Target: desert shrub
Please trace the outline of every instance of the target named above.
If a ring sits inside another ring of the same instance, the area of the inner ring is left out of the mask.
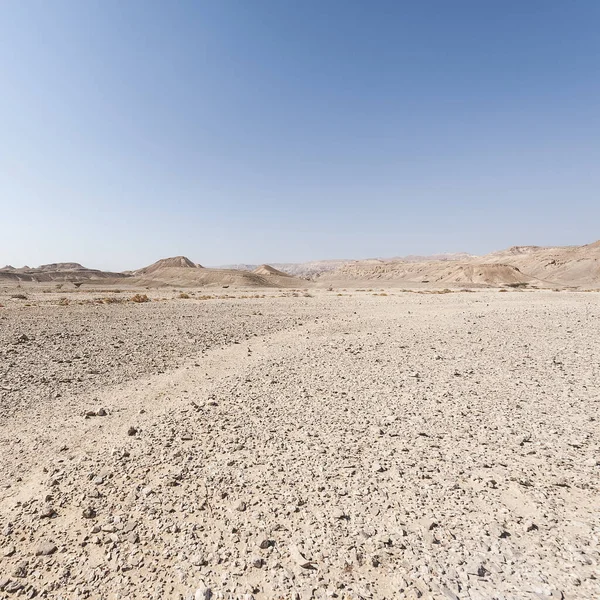
[[[528,286],[529,284],[526,282],[514,282],[516,283],[511,283],[505,284],[508,286],[506,287],[515,288],[524,288]]]
[[[73,282],[73,285],[77,288],[79,288],[82,284],[84,282]]]
[[[146,294],[136,294],[130,298],[130,301],[137,303],[142,303],[149,302],[150,300]]]
[[[62,283],[56,284],[56,289],[60,289],[58,290],[62,289],[62,288],[64,284]]]
[[[507,292],[508,290],[503,288],[498,291],[500,292]]]
[[[27,300],[27,296],[19,293],[20,294],[15,294],[11,295],[11,297],[12,299]]]
[[[184,292],[181,292],[178,297],[181,299],[189,299],[190,297],[190,295]]]
[[[70,303],[69,299],[65,297],[63,297],[59,299],[58,304],[60,306],[68,306]]]
[[[112,297],[111,298],[110,296],[99,299],[102,303],[107,304],[122,303],[124,300],[120,298]]]

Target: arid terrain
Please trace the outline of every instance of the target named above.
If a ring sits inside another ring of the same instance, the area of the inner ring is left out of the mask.
[[[515,287],[441,290],[428,287],[405,290],[379,282],[330,289],[263,268],[242,281],[225,269],[233,283],[158,287],[149,282],[157,273],[137,272],[117,284],[98,279],[77,288],[70,284],[2,280],[0,290],[0,597],[72,599],[205,599],[416,598],[454,600],[591,599],[600,598],[600,395],[600,293]],[[175,262],[159,267],[175,278],[179,270],[202,272],[202,267]],[[276,278],[265,287],[255,278]]]
[[[600,241],[591,244],[558,247],[516,246],[482,256],[460,253],[354,260],[325,260],[300,263],[277,263],[258,265],[240,264],[208,269],[184,256],[161,259],[151,265],[131,271],[117,273],[87,268],[76,262],[46,264],[35,268],[6,266],[0,269],[0,283],[45,282],[67,282],[79,285],[98,282],[152,288],[169,286],[184,287],[213,287],[226,286],[272,288],[291,288],[312,285],[316,286],[361,287],[368,283],[397,287],[447,286],[454,287],[480,287],[519,286],[546,289],[600,289]]]

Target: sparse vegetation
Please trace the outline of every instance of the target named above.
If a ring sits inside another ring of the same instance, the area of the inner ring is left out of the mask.
[[[189,299],[190,297],[190,295],[188,293],[182,292],[177,296],[181,299]]]
[[[143,303],[150,302],[150,301],[149,297],[145,294],[136,294],[130,298],[130,301],[136,303]]]
[[[63,297],[59,299],[58,304],[60,306],[68,306],[70,303],[69,299],[65,297]]]
[[[125,302],[123,298],[119,298],[107,296],[107,297],[102,298],[98,298],[99,303],[108,304],[113,304]]]
[[[11,297],[12,299],[27,300],[27,296],[19,293],[20,294],[15,294],[11,295]]]

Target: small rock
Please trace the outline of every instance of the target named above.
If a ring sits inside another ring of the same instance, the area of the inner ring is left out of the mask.
[[[90,507],[88,507],[83,510],[82,516],[87,519],[95,518],[97,514],[94,508]]]
[[[485,567],[480,563],[475,561],[470,564],[467,568],[467,573],[471,575],[475,575],[479,577],[484,577],[489,573]]]
[[[211,597],[212,599],[212,589],[204,585],[201,585],[196,591],[194,596],[194,600],[210,600]]]
[[[289,546],[289,552],[290,556],[301,568],[308,569],[314,569],[314,562],[308,559],[304,556],[296,545]]]
[[[14,545],[10,545],[4,549],[3,554],[5,557],[9,557],[14,555],[16,553],[16,549]]]
[[[337,520],[340,520],[346,518],[346,515],[343,510],[339,508],[335,508],[332,513],[332,517]]]
[[[235,508],[236,511],[242,512],[246,511],[247,507],[246,502],[240,500],[236,505]]]
[[[133,426],[130,426],[127,432],[128,436],[135,436],[138,432],[137,428]]]
[[[53,554],[57,551],[57,546],[50,542],[42,542],[37,548],[35,552],[36,556],[45,556]]]
[[[23,584],[17,581],[12,581],[8,580],[8,581],[4,587],[4,591],[10,594],[10,593],[14,593],[18,591],[23,588]]]
[[[40,518],[51,518],[55,516],[56,512],[54,508],[50,505],[45,505],[40,512]]]
[[[256,568],[262,568],[264,561],[262,557],[254,556],[256,557],[252,557],[251,562],[252,566]]]
[[[128,542],[134,544],[138,543],[139,541],[139,536],[137,532],[132,532],[128,535],[127,540]]]
[[[14,577],[23,578],[27,577],[28,571],[28,563],[26,562],[20,562],[15,568],[13,572]]]

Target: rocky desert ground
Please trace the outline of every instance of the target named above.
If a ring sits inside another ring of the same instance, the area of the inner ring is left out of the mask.
[[[420,598],[452,600],[591,599],[600,598],[600,415],[600,292],[509,289],[452,290],[346,289],[133,289],[100,288],[101,282],[67,290],[43,283],[17,285],[9,281],[0,291],[0,597],[72,599],[368,599]]]

